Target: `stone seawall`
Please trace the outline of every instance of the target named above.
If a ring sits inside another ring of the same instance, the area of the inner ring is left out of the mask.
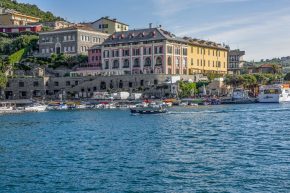
[[[163,84],[170,79],[171,75],[157,75],[151,74],[145,75],[132,75],[110,76],[98,76],[76,77],[36,77],[14,78],[10,78],[7,87],[4,91],[4,99],[28,99],[35,98],[58,99],[61,94],[65,93],[68,98],[74,98],[75,96],[84,97],[88,97],[92,96],[93,92],[98,92],[102,91],[113,92],[123,91],[136,92],[153,92],[159,86]],[[180,75],[181,79],[186,80],[198,81],[200,76],[196,75]],[[168,87],[166,92],[170,90]],[[160,93],[159,90],[155,92]]]

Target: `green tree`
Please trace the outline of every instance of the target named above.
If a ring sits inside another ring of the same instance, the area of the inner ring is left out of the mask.
[[[6,75],[4,74],[6,73],[0,72],[0,90],[1,90],[5,88],[6,88],[6,87],[8,80]]]
[[[179,96],[180,98],[184,98],[192,96],[196,93],[197,93],[197,90],[196,83],[181,81],[179,83],[179,91],[180,89]]]
[[[285,81],[290,81],[290,73],[287,73],[284,78]]]

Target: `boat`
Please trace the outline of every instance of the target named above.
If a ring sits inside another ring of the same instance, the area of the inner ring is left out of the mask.
[[[259,92],[258,99],[259,103],[277,103],[290,102],[290,85],[288,84],[274,84],[276,85],[271,85],[261,86],[259,90]]]
[[[45,112],[47,109],[47,105],[37,104],[32,104],[34,105],[24,107],[23,111],[26,112]]]
[[[167,111],[167,109],[162,106],[150,105],[149,105],[145,107],[141,107],[131,108],[130,110],[132,114],[157,114],[166,113]]]
[[[157,114],[166,113],[167,111],[167,109],[161,108],[145,107],[143,108],[134,108],[130,109],[131,113],[134,114]]]
[[[221,104],[247,104],[256,103],[257,101],[257,99],[255,98],[251,98],[249,95],[249,91],[245,90],[241,88],[238,88],[234,90],[233,89],[232,96],[228,98],[222,98],[221,100]]]

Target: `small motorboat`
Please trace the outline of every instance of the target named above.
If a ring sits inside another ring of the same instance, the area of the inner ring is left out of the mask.
[[[157,114],[166,113],[167,111],[168,110],[162,107],[138,107],[136,108],[131,108],[130,110],[132,114]]]

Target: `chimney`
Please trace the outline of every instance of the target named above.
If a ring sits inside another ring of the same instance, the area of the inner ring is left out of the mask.
[[[149,27],[151,30],[152,26],[152,23],[149,23]]]
[[[159,25],[159,28],[162,28],[162,25]]]

